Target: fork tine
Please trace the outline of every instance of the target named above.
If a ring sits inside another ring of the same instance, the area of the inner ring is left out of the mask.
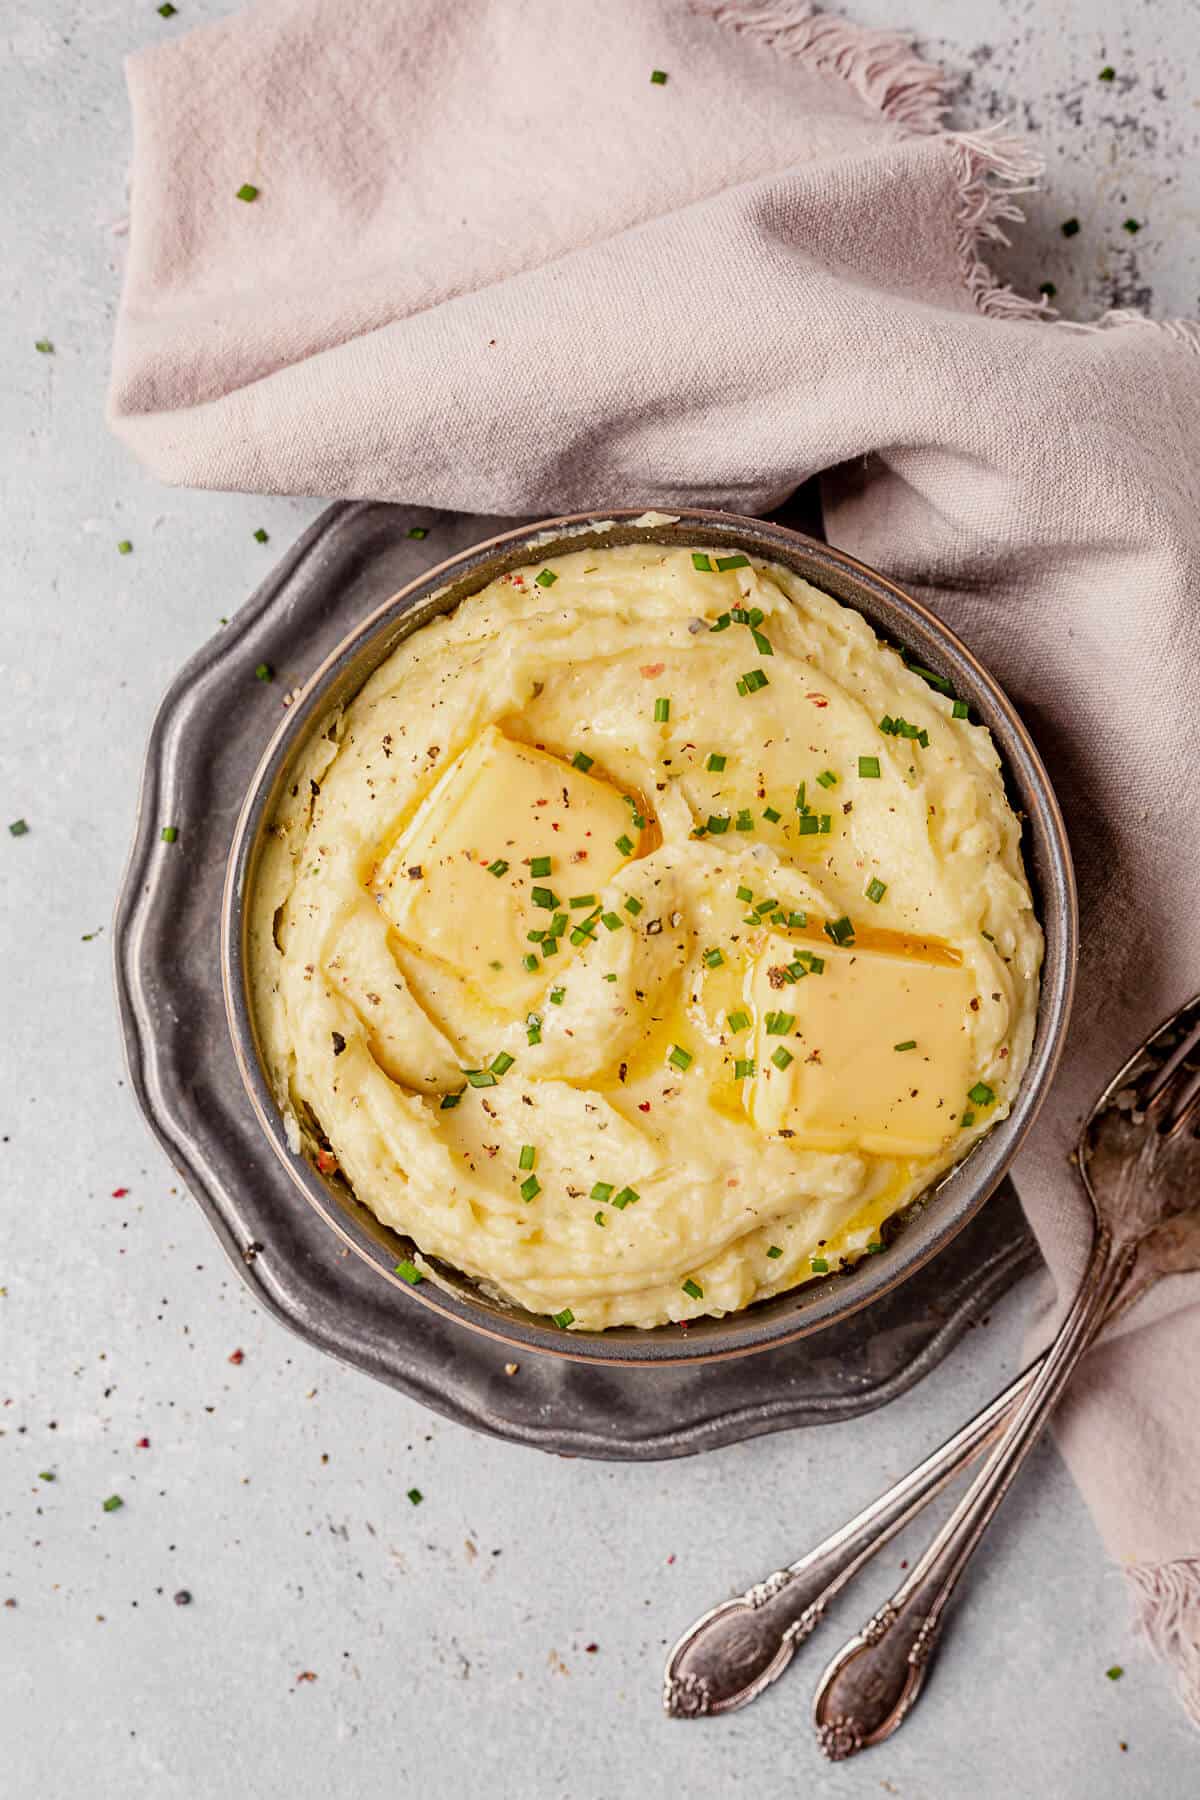
[[[1143,1109],[1149,1109],[1164,1091],[1188,1056],[1200,1045],[1200,1018],[1198,1018],[1192,1030],[1172,1052],[1150,1080],[1143,1094]]]
[[[1193,1071],[1179,1093],[1174,1097],[1172,1106],[1161,1128],[1167,1137],[1175,1137],[1200,1113],[1200,1069]]]

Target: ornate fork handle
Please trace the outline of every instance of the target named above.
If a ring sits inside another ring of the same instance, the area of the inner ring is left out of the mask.
[[[897,1591],[827,1667],[814,1698],[813,1713],[819,1746],[830,1759],[840,1760],[883,1740],[897,1729],[919,1695],[956,1584],[991,1519],[1041,1431],[1080,1358],[1102,1323],[1105,1311],[1131,1269],[1133,1246],[1114,1253],[1107,1230],[1098,1232],[1088,1270],[1063,1325],[989,1459],[930,1546]]]
[[[818,1625],[827,1605],[884,1544],[897,1534],[1002,1427],[1014,1406],[1033,1382],[1041,1363],[1035,1363],[982,1411],[902,1479],[804,1557],[701,1616],[678,1641],[669,1655],[664,1676],[663,1705],[669,1716],[688,1718],[719,1714],[748,1704],[784,1671],[795,1651]]]

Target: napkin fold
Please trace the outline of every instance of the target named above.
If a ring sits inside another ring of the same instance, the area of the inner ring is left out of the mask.
[[[997,674],[1035,735],[1065,808],[1081,883],[1082,947],[1078,1001],[1064,1068],[1014,1174],[1063,1304],[1084,1266],[1088,1216],[1068,1157],[1087,1106],[1140,1038],[1200,985],[1200,783],[1195,779],[1200,626],[1200,326],[1112,314],[1090,327],[1065,324],[995,280],[984,257],[1038,171],[1029,148],[1001,132],[945,132],[943,77],[904,43],[787,0],[765,5],[643,0],[557,5],[515,0],[276,0],[129,59],[135,139],[131,231],[109,403],[114,430],[164,480],[207,487],[385,498],[478,512],[547,514],[606,505],[696,503],[756,513],[819,472],[829,540],[885,571],[946,620]],[[1088,1357],[1057,1420],[1058,1439],[1114,1557],[1127,1571],[1147,1638],[1177,1671],[1185,1704],[1200,1717],[1200,1279],[1174,1276]]]

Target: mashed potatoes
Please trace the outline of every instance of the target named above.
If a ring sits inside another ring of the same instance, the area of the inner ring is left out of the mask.
[[[936,1180],[1010,1107],[1032,1047],[1042,941],[989,733],[879,641],[864,619],[783,569],[739,556],[645,544],[564,555],[505,576],[401,645],[345,711],[325,721],[274,830],[254,901],[251,949],[259,1030],[281,1108],[380,1219],[414,1239],[425,1273],[441,1258],[497,1294],[569,1327],[644,1326],[728,1311],[844,1266],[878,1245],[882,1223]]]

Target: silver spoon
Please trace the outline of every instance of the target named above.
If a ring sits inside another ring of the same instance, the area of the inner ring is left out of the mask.
[[[1042,1356],[972,1420],[907,1475],[806,1556],[704,1614],[676,1643],[667,1661],[663,1692],[664,1710],[676,1717],[714,1715],[744,1706],[777,1679],[821,1619],[831,1601],[880,1549],[995,1438],[1035,1381],[1046,1359]],[[1080,1159],[1087,1180],[1096,1150],[1122,1164],[1130,1158],[1132,1122],[1135,1155],[1144,1133],[1137,1105],[1154,1101],[1159,1119],[1168,1087],[1177,1098],[1171,1119],[1182,1120],[1200,1097],[1200,1074],[1177,1082],[1200,1037],[1200,1002],[1190,1002],[1141,1047],[1098,1101],[1082,1137]],[[1128,1224],[1136,1236],[1136,1275],[1115,1293],[1102,1319],[1107,1325],[1164,1275],[1200,1269],[1200,1211],[1175,1211],[1192,1203],[1197,1189],[1186,1177],[1200,1174],[1200,1152],[1193,1142],[1191,1164],[1181,1164],[1163,1186],[1157,1179],[1139,1188]]]

